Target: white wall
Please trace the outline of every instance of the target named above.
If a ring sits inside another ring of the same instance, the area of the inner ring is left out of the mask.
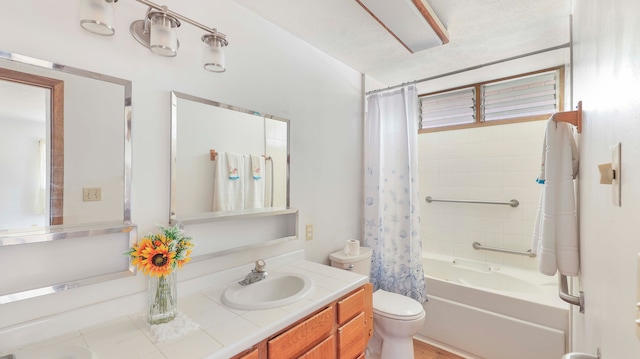
[[[169,177],[170,91],[173,90],[291,119],[291,205],[300,209],[299,225],[314,224],[314,241],[302,240],[190,264],[178,274],[183,278],[190,278],[257,259],[304,248],[308,259],[328,263],[328,254],[343,247],[345,239],[361,237],[362,87],[360,74],[252,14],[231,1],[190,1],[168,0],[163,2],[173,10],[220,29],[227,35],[231,45],[227,48],[227,72],[223,74],[207,73],[200,68],[201,31],[186,24],[179,29],[180,53],[175,59],[158,57],[139,45],[128,33],[129,23],[143,16],[147,8],[133,1],[119,1],[116,6],[117,32],[114,37],[100,37],[85,32],[78,26],[76,1],[49,2],[26,0],[4,4],[0,24],[0,49],[123,78],[133,80],[133,113],[132,128],[133,156],[132,221],[139,225],[139,236],[155,229],[155,223],[167,223],[169,218]],[[116,307],[106,300],[144,291],[146,277],[137,276],[0,306],[0,351],[9,346],[55,334],[37,326],[46,323],[61,323],[53,327],[56,331],[72,329],[74,324],[90,325],[109,317],[141,309],[144,303],[138,302]],[[197,242],[241,234],[243,227],[225,228],[225,235],[219,235],[216,225],[211,227],[208,238],[194,238]],[[20,275],[20,258],[14,258],[15,272],[9,275]],[[57,315],[70,319],[54,321],[52,315]]]
[[[580,189],[581,285],[585,295],[585,314],[574,313],[574,350],[595,353],[597,347],[601,347],[603,359],[640,358],[640,340],[636,333],[639,327],[635,324],[638,287],[637,263],[640,250],[640,238],[638,234],[638,215],[640,211],[640,169],[638,162],[640,155],[640,57],[640,24],[637,20],[640,4],[637,0],[582,0],[573,2],[574,64],[574,99],[583,101],[584,126],[582,135],[578,136],[581,155],[579,182]],[[614,207],[611,203],[611,186],[599,184],[598,164],[611,162],[610,146],[618,142],[622,143],[622,207]]]

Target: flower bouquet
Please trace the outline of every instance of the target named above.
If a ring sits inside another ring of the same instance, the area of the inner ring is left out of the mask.
[[[193,245],[190,238],[177,225],[172,227],[159,226],[160,233],[146,235],[129,250],[124,253],[132,259],[132,264],[149,277],[148,298],[148,320],[150,324],[157,324],[169,322],[177,316],[177,286],[176,271],[189,261]]]

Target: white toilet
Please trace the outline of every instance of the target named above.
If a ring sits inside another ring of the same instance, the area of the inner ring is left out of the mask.
[[[373,295],[374,331],[374,335],[367,346],[367,358],[393,359],[414,358],[413,343],[412,337],[423,327],[425,319],[425,312],[423,307],[418,301],[402,295],[381,290],[377,290]],[[346,255],[343,250],[330,254],[331,266],[353,271],[357,273],[370,276],[372,248],[360,247],[360,255]]]

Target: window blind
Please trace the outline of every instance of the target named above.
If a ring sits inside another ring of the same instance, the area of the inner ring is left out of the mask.
[[[522,78],[513,79],[489,84],[481,85],[482,103],[482,121],[491,121],[529,116],[541,115],[554,113],[558,107],[557,84],[558,71],[553,71],[534,75]]]
[[[462,124],[475,123],[475,91],[474,87],[470,87],[462,89],[421,97],[420,101],[421,105],[421,129]]]

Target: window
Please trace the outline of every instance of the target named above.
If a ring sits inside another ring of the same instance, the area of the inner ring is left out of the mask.
[[[421,111],[421,132],[428,132],[488,125],[546,119],[553,113],[562,108],[563,88],[563,68],[559,67],[471,85],[424,95],[420,95]]]
[[[421,127],[422,129],[446,126],[474,123],[476,118],[474,109],[475,105],[475,87],[471,87],[432,95],[421,98]]]

